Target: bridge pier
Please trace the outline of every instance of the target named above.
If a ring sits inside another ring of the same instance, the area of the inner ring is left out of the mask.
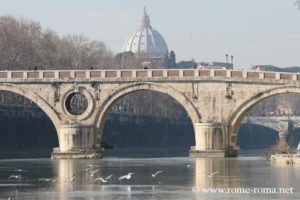
[[[277,153],[287,153],[288,151],[289,146],[288,146],[287,142],[288,134],[289,136],[289,132],[286,128],[286,130],[282,130],[282,128],[279,132],[279,139],[276,149]]]
[[[224,140],[225,126],[220,124],[208,123],[196,123],[195,125],[194,123],[195,141],[195,146],[191,147],[191,149],[189,153],[190,157],[225,157],[227,156],[227,152],[224,147],[225,145]]]
[[[279,122],[279,141],[277,145],[276,150],[279,153],[288,153],[288,148],[289,148],[287,143],[287,139],[289,134],[290,124],[289,120],[283,120]]]
[[[88,125],[72,124],[70,125],[64,125],[60,126],[58,130],[59,148],[54,148],[52,153],[51,158],[57,159],[80,158],[101,158],[102,156],[101,151],[94,146],[96,146],[95,141],[95,133],[94,129],[95,129],[93,125]]]
[[[287,140],[289,132],[287,131],[289,130],[280,130],[278,136],[279,134],[279,142],[282,144],[287,144]]]

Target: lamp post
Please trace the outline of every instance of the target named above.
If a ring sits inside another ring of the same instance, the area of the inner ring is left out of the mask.
[[[226,69],[228,69],[228,54],[226,54]]]

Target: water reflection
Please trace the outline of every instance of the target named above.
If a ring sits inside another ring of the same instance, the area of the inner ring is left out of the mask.
[[[58,199],[64,200],[67,198],[72,199],[79,195],[79,196],[83,195],[84,191],[99,191],[99,187],[99,182],[94,182],[95,178],[102,175],[101,167],[98,160],[89,161],[87,160],[55,160],[57,172],[57,181],[55,185],[54,189],[59,195],[53,199]],[[97,170],[97,173],[93,174],[89,172]],[[85,199],[95,199],[94,197],[88,198]]]
[[[209,194],[196,193],[191,190],[193,186],[200,188],[212,188],[271,187],[290,187],[299,188],[300,174],[300,167],[295,166],[277,165],[272,164],[260,157],[241,157],[233,159],[218,159],[200,158],[194,159],[183,157],[175,157],[171,158],[106,158],[102,160],[52,160],[48,159],[22,160],[0,160],[0,199],[6,199],[10,196],[16,199],[47,199],[51,200],[100,199],[221,199],[253,199],[253,195],[234,194],[236,195]],[[284,194],[255,196],[256,199],[263,199],[267,197],[274,199],[290,199],[288,198],[300,199],[299,190],[292,194],[288,195]],[[15,170],[21,168],[28,170],[23,176],[22,185],[15,181],[11,181],[6,178]],[[93,181],[97,176],[106,177],[112,174],[113,176],[105,183]],[[119,177],[130,172],[134,173],[131,179],[118,180]],[[56,178],[56,182],[42,182],[38,180],[41,178]],[[90,175],[87,169],[98,170],[93,177]],[[164,171],[154,178],[150,175],[159,170]],[[209,178],[208,174],[218,171],[215,176]],[[76,177],[72,184],[69,180],[74,174]]]
[[[181,161],[175,159],[171,160],[165,159],[157,159],[157,161],[152,161],[152,159],[141,159],[140,161],[127,159],[120,159],[120,163],[116,160],[109,160],[90,163],[76,160],[56,160],[58,172],[57,174],[58,180],[56,184],[57,190],[62,192],[76,189],[76,186],[84,186],[86,190],[91,190],[98,189],[100,184],[103,191],[107,185],[117,185],[130,184],[137,185],[141,184],[146,185],[163,185],[174,184],[187,186],[210,187],[230,187],[241,186],[242,184],[241,180],[238,175],[238,160],[234,160],[202,158],[197,158],[195,159],[180,159]],[[118,180],[118,177],[133,171],[132,180]],[[94,182],[97,177],[106,177],[112,174],[114,176],[105,183],[100,182],[102,181]],[[151,173],[155,172],[155,170],[165,170],[155,178],[151,177]],[[88,172],[92,170],[100,170],[92,177]],[[74,174],[76,178],[73,184],[69,181]],[[219,173],[212,177],[207,175],[217,171]],[[128,186],[125,190],[132,191]],[[90,165],[96,166],[91,169]],[[160,163],[160,168],[156,167]],[[172,166],[166,165],[174,163]],[[115,166],[110,169],[109,166]]]
[[[195,183],[194,185],[201,188],[210,187],[233,187],[238,186],[241,184],[239,179],[238,178],[237,174],[238,174],[237,160],[215,159],[217,158],[197,158],[194,163],[195,165]],[[214,172],[217,174],[211,177],[208,175],[213,173]]]

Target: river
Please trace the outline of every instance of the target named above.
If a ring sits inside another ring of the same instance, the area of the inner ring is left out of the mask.
[[[182,150],[175,151],[139,151],[134,149],[120,152],[108,152],[102,160],[52,160],[48,158],[34,158],[0,159],[0,199],[38,200],[42,199],[53,200],[92,200],[101,199],[105,200],[124,199],[197,199],[201,200],[234,199],[240,200],[265,199],[300,199],[300,166],[291,166],[275,164],[265,159],[262,150],[243,150],[238,158],[224,158],[220,159],[204,158],[188,158]],[[119,180],[119,177],[130,172],[134,173],[130,179]],[[93,180],[100,176],[104,178],[113,175],[104,183]],[[163,171],[154,178],[151,174],[157,171]],[[11,175],[21,175],[20,177],[8,179]],[[91,171],[95,172],[94,176],[91,176]],[[74,181],[70,180],[74,174]]]

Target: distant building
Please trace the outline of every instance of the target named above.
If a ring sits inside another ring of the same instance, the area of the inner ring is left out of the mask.
[[[191,61],[181,61],[177,63],[176,64],[176,68],[192,68],[192,69],[197,67],[198,64],[193,60],[189,60]]]
[[[202,62],[198,63],[196,68],[201,69],[233,69],[233,64],[231,63],[215,62]]]
[[[144,12],[141,18],[140,23],[136,28],[127,38],[124,42],[123,46],[122,51],[118,56],[121,62],[126,62],[126,57],[128,57],[128,52],[132,52],[134,55],[134,57],[129,57],[139,61],[140,68],[153,68],[170,67],[176,63],[174,51],[169,52],[167,44],[165,40],[161,34],[151,26],[149,16],[144,7]]]

